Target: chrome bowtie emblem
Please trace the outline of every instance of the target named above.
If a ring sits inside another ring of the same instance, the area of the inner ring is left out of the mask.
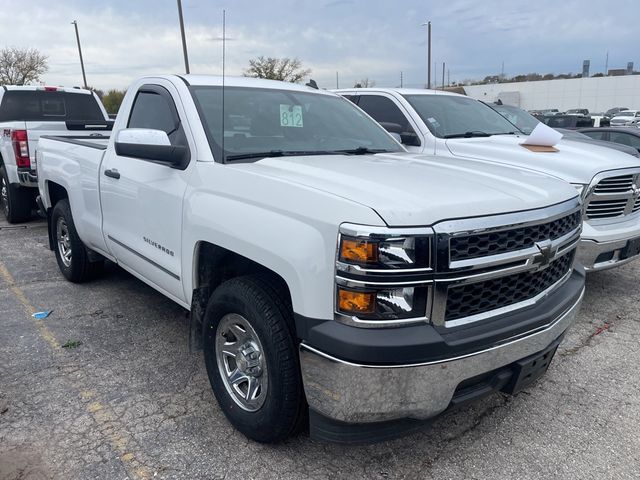
[[[555,257],[557,249],[552,246],[552,242],[549,240],[545,240],[540,242],[535,242],[535,246],[539,249],[539,253],[535,254],[533,258],[533,264],[537,265],[541,268],[547,267]]]

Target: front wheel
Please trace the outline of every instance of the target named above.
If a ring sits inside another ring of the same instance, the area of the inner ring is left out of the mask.
[[[67,280],[76,283],[81,283],[93,277],[99,271],[102,266],[102,262],[91,262],[86,248],[79,236],[76,230],[68,200],[64,199],[59,201],[54,207],[51,218],[51,226],[55,242],[55,253],[57,262],[60,270]]]
[[[216,289],[210,298],[205,317],[203,348],[208,375],[215,395],[223,412],[232,424],[247,437],[260,442],[271,443],[282,441],[300,428],[306,411],[290,305],[283,296],[267,279],[257,276],[248,276],[229,280]]]

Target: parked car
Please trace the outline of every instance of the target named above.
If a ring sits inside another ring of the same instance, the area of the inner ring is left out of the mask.
[[[556,129],[558,131],[563,134],[563,141],[567,140],[581,142],[608,148],[612,148],[621,152],[640,158],[640,152],[632,147],[619,143],[610,142],[593,138],[579,131],[574,130]]]
[[[636,158],[607,148],[575,142],[562,142],[554,153],[537,153],[521,146],[525,136],[516,127],[491,108],[479,101],[462,95],[439,91],[416,89],[394,89],[371,88],[367,89],[338,90],[354,102],[391,132],[395,132],[410,151],[447,157],[443,162],[455,158],[470,158],[489,163],[513,165],[557,176],[574,185],[582,195],[585,206],[585,223],[578,257],[586,268],[591,271],[614,267],[630,261],[640,255],[640,200],[635,186],[640,172],[640,164]],[[565,118],[580,119],[578,115]],[[425,161],[434,162],[425,156]]]
[[[35,149],[40,136],[65,133],[76,134],[80,132],[97,134],[110,129],[112,123],[108,121],[107,113],[96,94],[92,91],[74,88],[23,86],[1,86],[0,91],[0,184],[1,188],[0,205],[7,220],[11,223],[23,222],[31,216],[37,191],[37,180],[35,176],[33,163]]]
[[[589,116],[589,109],[578,108],[576,109],[570,109],[565,112],[566,115],[576,115]]]
[[[574,129],[593,126],[593,121],[591,117],[577,114],[568,115],[566,114],[559,114],[552,116],[544,116],[538,118],[540,121],[553,128]]]
[[[640,110],[627,110],[619,112],[615,117],[611,119],[610,125],[613,127],[626,126],[631,126],[638,127],[640,124]]]
[[[640,129],[629,127],[610,127],[594,129],[590,128],[580,129],[579,132],[593,139],[602,141],[611,142],[617,145],[621,145],[632,148],[639,152],[640,152]]]
[[[609,126],[611,118],[604,114],[605,113],[599,112],[601,113],[590,113],[590,115],[592,122],[592,126],[595,127],[602,127]]]
[[[622,111],[629,110],[627,107],[615,107],[610,109],[605,112],[605,116],[607,116],[610,118],[612,118]]]
[[[311,436],[342,442],[387,439],[449,408],[497,389],[515,393],[543,374],[577,310],[583,294],[584,270],[573,265],[581,228],[581,208],[576,189],[553,177],[523,169],[460,159],[426,162],[408,152],[356,106],[334,94],[294,84],[255,79],[168,75],[139,79],[127,90],[110,139],[46,137],[40,140],[37,162],[41,209],[47,213],[50,241],[62,274],[72,282],[83,282],[106,257],[190,311],[194,337],[201,337],[208,375],[222,411],[236,428],[256,441],[273,442],[286,438],[302,424],[308,404]]]
[[[523,133],[529,135],[537,125],[541,122],[529,113],[515,106],[503,105],[492,103],[485,103],[490,107],[507,119],[511,123],[517,127]],[[622,145],[601,141],[595,140],[585,135],[574,130],[555,128],[563,134],[563,140],[569,140],[583,142],[615,149],[634,156],[639,157],[640,155],[635,149]]]

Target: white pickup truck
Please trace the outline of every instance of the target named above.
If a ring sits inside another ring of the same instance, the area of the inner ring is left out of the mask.
[[[222,78],[191,75],[144,77],[128,89],[109,140],[41,137],[38,152],[39,202],[49,221],[50,244],[62,272],[71,282],[85,281],[106,257],[190,311],[193,338],[200,339],[212,388],[223,412],[237,429],[259,442],[277,442],[290,435],[305,422],[308,404],[311,435],[331,441],[354,442],[381,440],[413,429],[446,409],[495,391],[517,392],[543,374],[580,305],[584,289],[584,270],[573,263],[581,228],[581,209],[576,189],[556,178],[521,169],[454,159],[449,162],[416,160],[375,122],[341,96],[293,84],[246,78]]]
[[[0,86],[0,205],[7,220],[12,224],[28,220],[35,205],[34,201],[37,194],[37,183],[33,162],[38,139],[43,135],[61,134],[74,135],[81,133],[98,135],[102,132],[110,130],[112,123],[97,95],[92,91],[76,88],[30,86]]]
[[[640,256],[640,159],[606,148],[563,139],[557,146],[558,151],[553,153],[535,153],[520,145],[526,137],[516,127],[491,108],[481,102],[462,95],[434,90],[380,88],[335,90],[351,100],[388,130],[396,134],[409,151],[439,156],[445,161],[455,158],[477,159],[481,161],[511,165],[534,170],[558,177],[574,185],[581,194],[584,205],[584,228],[578,255],[580,261],[589,272],[618,266]]]

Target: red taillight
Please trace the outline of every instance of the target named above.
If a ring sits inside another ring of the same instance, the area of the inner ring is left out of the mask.
[[[27,132],[26,130],[11,130],[11,140],[13,145],[16,163],[17,167],[24,168],[30,168],[30,163],[28,143]]]
[[[58,90],[57,87],[49,87],[45,86],[44,89],[46,91],[56,91]]]

